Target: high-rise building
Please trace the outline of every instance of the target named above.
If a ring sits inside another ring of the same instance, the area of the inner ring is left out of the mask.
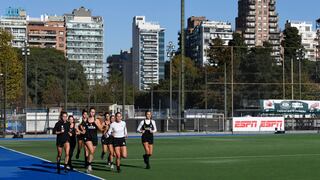
[[[89,85],[93,85],[102,81],[103,79],[103,67],[104,49],[103,38],[104,34],[103,25],[103,18],[100,16],[92,16],[90,10],[83,7],[78,8],[80,9],[74,9],[72,14],[65,14],[65,20],[67,33],[66,36],[67,47],[66,45],[67,52],[66,52],[68,60],[71,60],[80,62],[84,68],[85,73],[88,79]]]
[[[278,14],[276,11],[276,0],[238,0],[238,16],[236,19],[236,31],[241,32],[245,40],[245,43],[250,47],[259,46],[263,46],[263,42],[269,42],[273,49],[272,55],[278,62],[280,59],[280,29],[278,23],[279,17],[278,19]]]
[[[165,50],[164,37],[165,29],[161,28],[159,24],[150,22],[146,22],[144,16],[135,16],[133,19],[132,49],[133,65],[134,69],[133,78],[134,85],[141,90],[149,90],[152,84],[159,84],[159,80],[164,78],[164,70]]]
[[[132,72],[133,70],[132,57],[132,53],[129,51],[123,51],[121,50],[120,54],[116,54],[112,55],[107,58],[108,70],[108,75],[109,79],[113,74],[120,74],[123,76],[125,76],[126,83],[131,84],[132,86],[133,82]]]
[[[316,20],[316,30],[317,36],[316,41],[317,41],[316,56],[316,60],[318,61],[320,58],[320,18]]]
[[[20,48],[24,47],[24,42],[26,41],[27,37],[27,17],[26,12],[24,9],[18,8],[14,8],[10,7],[6,9],[6,13],[5,16],[1,16],[0,19],[0,28],[5,30],[11,33],[13,37],[12,42],[11,42],[13,47]]]
[[[27,33],[29,45],[32,47],[47,48],[54,48],[63,52],[66,53],[66,30],[65,26],[64,17],[62,16],[53,16],[43,15],[39,18],[28,18],[27,23],[28,23],[27,28]]]
[[[313,29],[313,25],[312,22],[298,21],[293,21],[287,20],[285,26],[288,27],[293,27],[297,28],[301,37],[301,43],[305,50],[305,58],[311,60],[311,61],[315,61],[316,59],[316,54],[318,42],[317,41],[317,32]]]
[[[233,39],[233,33],[231,23],[218,21],[210,21],[203,17],[192,17],[188,19],[188,24],[186,36],[186,55],[196,62],[199,65],[203,65],[209,63],[209,57],[207,56],[207,52],[209,49],[211,44],[214,39],[218,38],[223,39],[224,45],[228,45],[229,41]]]

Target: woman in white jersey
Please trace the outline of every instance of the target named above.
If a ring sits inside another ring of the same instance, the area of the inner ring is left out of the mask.
[[[153,134],[157,131],[156,124],[154,120],[152,120],[152,115],[151,111],[146,111],[145,114],[146,117],[145,120],[142,120],[139,125],[137,129],[138,132],[142,133],[142,134],[141,138],[143,147],[144,147],[145,153],[143,156],[144,162],[146,165],[146,169],[150,169],[149,157],[152,155],[153,151]]]
[[[127,150],[125,138],[127,137],[127,131],[126,124],[123,120],[122,122],[122,116],[120,112],[118,112],[114,115],[116,116],[116,121],[111,124],[109,130],[108,129],[108,134],[113,136],[113,144],[116,156],[116,161],[117,171],[120,172],[120,162],[121,158],[127,158]]]

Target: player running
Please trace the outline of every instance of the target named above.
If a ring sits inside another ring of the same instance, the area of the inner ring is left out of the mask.
[[[108,129],[108,134],[113,136],[113,145],[115,152],[116,156],[116,160],[117,172],[119,173],[121,172],[120,168],[120,164],[121,158],[127,158],[127,151],[126,142],[125,138],[127,137],[127,129],[126,124],[123,120],[122,122],[122,116],[120,112],[118,112],[114,115],[116,116],[116,121],[111,124],[109,130]]]
[[[142,134],[141,138],[143,147],[144,147],[145,153],[143,156],[144,162],[146,165],[146,169],[151,169],[149,159],[151,155],[152,157],[153,151],[153,147],[154,139],[153,134],[157,131],[156,124],[154,120],[152,120],[152,115],[151,111],[146,111],[145,114],[146,118],[140,122],[140,123],[137,129],[138,132],[142,133]]]
[[[58,122],[55,125],[53,129],[53,133],[57,135],[56,139],[57,155],[57,173],[60,174],[60,163],[63,149],[65,152],[65,156],[64,165],[65,163],[64,169],[66,173],[68,171],[67,168],[67,167],[69,159],[70,143],[69,131],[70,127],[70,123],[67,121],[68,117],[67,112],[63,111],[60,114],[60,118]]]

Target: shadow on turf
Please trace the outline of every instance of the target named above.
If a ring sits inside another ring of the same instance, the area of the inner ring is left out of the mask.
[[[48,170],[36,168],[30,167],[18,167],[22,170],[30,171],[34,171],[48,173],[56,174],[57,173]]]
[[[126,164],[121,164],[121,166],[126,167],[133,168],[142,169],[146,169],[142,166],[138,166]]]

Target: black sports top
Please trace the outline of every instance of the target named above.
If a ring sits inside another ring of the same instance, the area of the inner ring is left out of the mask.
[[[95,121],[91,123],[87,121],[85,124],[85,126],[84,126],[86,131],[85,136],[86,138],[91,139],[97,139],[97,132],[98,128],[95,122]]]
[[[154,130],[154,126],[151,120],[150,123],[151,124],[146,124],[146,122],[144,119],[144,123],[141,129],[145,131],[144,134],[151,134],[150,130]]]
[[[59,142],[67,142],[65,141],[69,140],[69,136],[68,132],[70,131],[70,124],[69,122],[65,122],[61,120],[59,120],[55,125],[54,130],[53,128],[53,132],[55,135],[57,131],[60,132],[63,130],[64,130],[64,132],[59,134],[57,134],[57,136],[56,140]]]

